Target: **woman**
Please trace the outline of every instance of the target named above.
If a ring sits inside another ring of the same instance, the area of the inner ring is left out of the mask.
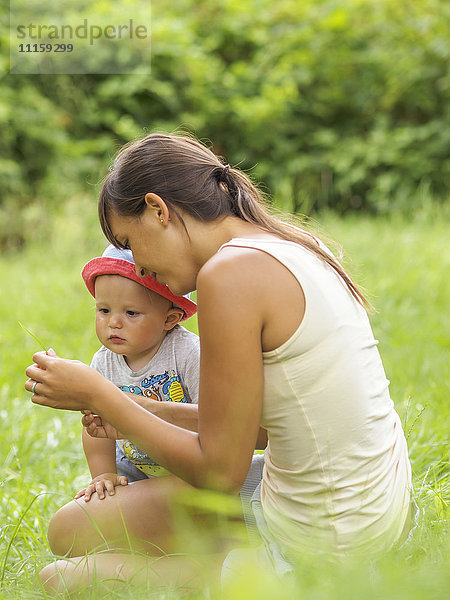
[[[243,173],[224,164],[196,140],[180,136],[153,134],[122,149],[105,181],[99,200],[100,223],[107,239],[116,246],[132,249],[138,275],[150,274],[179,296],[197,288],[199,330],[201,349],[198,431],[192,431],[154,417],[84,364],[38,353],[27,372],[33,402],[56,408],[90,411],[100,417],[84,416],[84,424],[91,435],[98,437],[114,427],[171,472],[192,486],[235,493],[246,479],[261,426],[268,432],[262,480],[253,493],[253,506],[263,542],[261,560],[267,560],[280,572],[288,570],[298,552],[319,550],[340,555],[385,551],[398,541],[407,525],[411,475],[404,434],[388,391],[388,384],[364,307],[367,303],[359,290],[325,246],[307,232],[272,217],[263,206],[260,193]]]

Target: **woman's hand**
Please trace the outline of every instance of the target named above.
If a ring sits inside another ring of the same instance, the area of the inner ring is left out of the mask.
[[[105,490],[112,497],[115,493],[115,487],[128,485],[128,481],[127,477],[119,475],[116,473],[104,473],[94,478],[88,486],[77,493],[74,498],[78,499],[84,496],[84,501],[88,502],[93,494],[96,492],[100,500],[105,499]]]
[[[104,439],[106,438],[115,440],[124,438],[126,437],[99,415],[95,415],[89,410],[83,410],[82,424],[85,428],[87,432],[91,437],[96,438]]]
[[[35,353],[33,357],[34,363],[26,369],[26,373],[29,378],[25,384],[25,389],[33,393],[31,399],[33,403],[58,409],[73,410],[91,409],[98,412],[92,404],[95,398],[101,395],[102,386],[110,384],[98,372],[79,361],[58,358],[53,351]]]

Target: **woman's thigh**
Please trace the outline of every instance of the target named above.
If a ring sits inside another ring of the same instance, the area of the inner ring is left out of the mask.
[[[236,525],[236,518],[218,515],[209,506],[205,506],[204,492],[195,489],[174,475],[137,481],[126,486],[115,487],[115,496],[107,496],[101,501],[95,493],[87,503],[82,500],[72,501],[57,511],[50,522],[48,537],[52,553],[61,556],[80,556],[96,550],[113,549],[135,550],[156,556],[177,552],[214,553],[225,551],[229,547],[242,543],[242,539],[238,539],[242,532]],[[236,515],[240,514],[240,503],[236,497]],[[206,504],[211,504],[209,495]]]
[[[48,533],[49,542],[53,552],[58,555],[79,556],[97,549],[134,549],[156,555],[173,551],[174,519],[178,495],[183,489],[188,490],[190,486],[175,476],[147,479],[115,488],[115,494],[100,500],[95,493],[88,503],[81,499],[72,501],[57,511],[50,523]]]

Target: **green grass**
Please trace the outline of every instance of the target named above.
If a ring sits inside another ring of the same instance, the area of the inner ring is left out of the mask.
[[[373,568],[361,562],[337,566],[324,565],[312,556],[299,566],[294,583],[281,585],[266,573],[248,571],[245,578],[225,593],[227,600],[278,599],[405,598],[444,598],[449,588],[446,524],[448,517],[449,479],[447,445],[449,418],[449,279],[450,266],[448,213],[430,211],[405,219],[339,218],[325,214],[319,219],[322,230],[341,243],[345,250],[344,263],[363,286],[378,311],[371,319],[391,386],[391,394],[407,433],[416,490],[424,515],[412,545],[405,549],[390,553]],[[86,261],[103,250],[104,243],[93,219],[87,226],[74,214],[67,214],[58,223],[52,242],[33,242],[23,253],[4,256],[0,259],[0,415],[2,468],[0,474],[0,598],[41,598],[34,575],[51,558],[45,535],[51,514],[88,480],[88,472],[82,455],[79,415],[34,406],[23,388],[25,368],[40,346],[18,325],[19,320],[49,347],[53,347],[61,356],[72,357],[88,362],[98,346],[93,325],[93,302],[80,277],[81,268]],[[184,598],[182,591],[124,591],[112,597],[131,598]],[[200,591],[192,597],[207,598],[208,593]]]

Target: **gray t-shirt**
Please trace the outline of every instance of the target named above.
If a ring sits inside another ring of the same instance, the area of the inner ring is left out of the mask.
[[[198,336],[178,324],[174,329],[168,332],[157,352],[145,367],[136,372],[132,371],[127,364],[123,355],[116,354],[103,346],[94,355],[91,363],[92,367],[117,386],[124,391],[145,396],[154,400],[194,403],[198,403],[200,345]],[[159,465],[128,440],[118,440],[117,444],[133,464],[147,475],[156,476],[166,475],[168,471]]]

